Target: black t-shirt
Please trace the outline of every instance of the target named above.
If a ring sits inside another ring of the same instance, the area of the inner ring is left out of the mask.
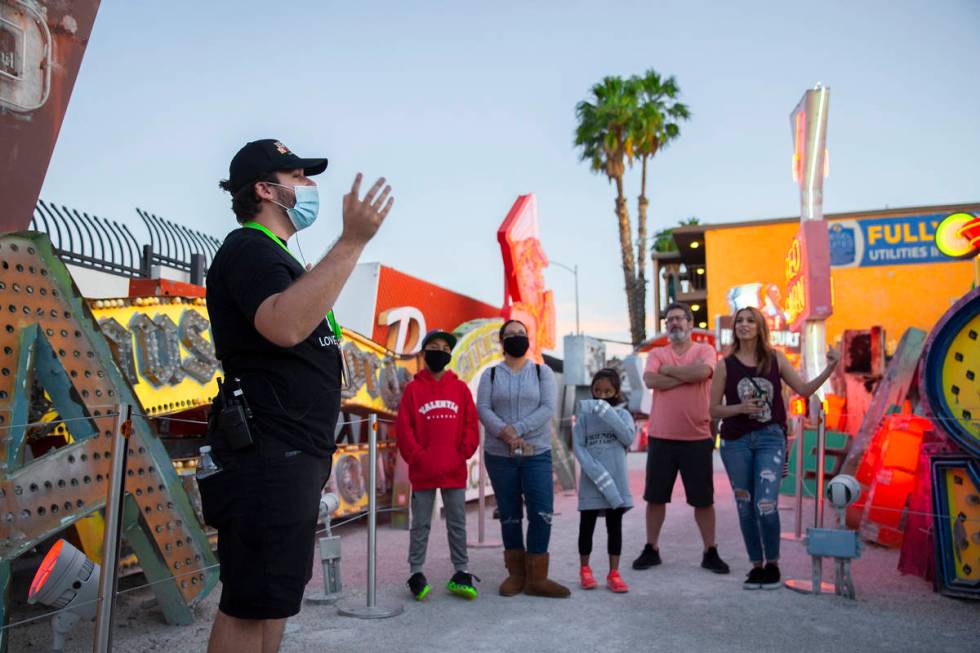
[[[241,228],[229,234],[215,256],[207,275],[207,303],[216,355],[222,364],[226,381],[238,377],[253,415],[253,437],[271,436],[312,455],[330,457],[335,449],[334,432],[340,408],[341,365],[339,343],[324,319],[304,341],[291,348],[280,347],[266,340],[254,327],[255,312],[265,299],[288,288],[306,270],[292,256],[264,233],[251,228]]]
[[[752,415],[740,414],[723,419],[720,434],[723,439],[732,440],[771,424],[780,425],[786,433],[786,412],[782,394],[782,383],[778,362],[774,355],[768,372],[763,374],[755,368],[746,366],[732,353],[724,359],[726,375],[725,384],[725,395],[726,405],[734,405],[745,402],[751,398],[764,398],[764,409],[760,413]]]

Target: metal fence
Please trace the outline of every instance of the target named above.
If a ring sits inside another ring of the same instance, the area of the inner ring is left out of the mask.
[[[139,245],[129,228],[124,224],[39,200],[30,225],[33,230],[47,233],[56,252],[66,263],[128,277],[144,276]]]
[[[221,244],[220,240],[212,236],[165,219],[138,208],[137,213],[145,225],[150,238],[150,243],[141,245],[127,225],[39,199],[31,223],[31,229],[47,233],[56,252],[66,263],[126,277],[150,278],[154,266],[163,266],[189,273],[191,283],[201,285],[209,265]]]
[[[150,235],[149,254],[155,264],[160,264],[190,273],[192,281],[198,276],[203,282],[203,276],[222,242],[214,237],[167,220],[138,208],[137,213],[143,221]]]

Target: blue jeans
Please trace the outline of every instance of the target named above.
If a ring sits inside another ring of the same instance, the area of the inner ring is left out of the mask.
[[[750,561],[754,563],[777,562],[779,558],[780,534],[780,521],[778,511],[778,494],[783,468],[786,441],[782,428],[774,424],[769,424],[733,440],[722,440],[720,453],[734,492],[742,534]]]
[[[514,457],[485,454],[485,464],[494,492],[500,516],[502,538],[505,549],[525,549],[522,524],[525,503],[527,507],[528,525],[526,551],[531,554],[547,553],[549,545],[553,510],[553,480],[551,451],[528,457]]]

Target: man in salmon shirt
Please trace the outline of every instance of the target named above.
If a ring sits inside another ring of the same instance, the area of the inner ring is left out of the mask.
[[[451,371],[445,369],[450,362],[456,339],[452,334],[442,331],[430,331],[423,339],[422,350],[425,366],[405,388],[399,407],[396,425],[397,448],[409,466],[409,475],[412,488],[411,508],[412,516],[409,553],[410,577],[407,583],[411,594],[418,601],[424,600],[431,589],[422,571],[425,560],[436,490],[440,488],[445,509],[451,560],[456,572],[446,586],[450,592],[471,600],[476,598],[475,576],[468,573],[467,538],[465,519],[465,489],[468,477],[467,461],[477,449],[479,440],[477,412],[469,388]]]
[[[665,317],[670,346],[653,348],[648,356],[643,381],[653,392],[653,403],[650,416],[645,490],[647,542],[641,554],[633,563],[633,569],[642,570],[661,564],[658,545],[659,537],[678,472],[681,476],[688,504],[694,508],[695,519],[704,544],[702,567],[718,574],[729,574],[729,567],[718,555],[715,539],[715,513],[713,505],[713,460],[714,440],[711,435],[708,409],[711,380],[716,361],[716,352],[709,344],[692,342],[693,315],[689,306],[682,303],[672,303],[666,308]]]

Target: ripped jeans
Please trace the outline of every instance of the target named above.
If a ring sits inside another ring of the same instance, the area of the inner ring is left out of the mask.
[[[776,424],[770,424],[732,440],[722,440],[720,454],[732,486],[737,506],[741,530],[750,561],[754,563],[777,562],[779,558],[780,536],[780,521],[778,511],[778,493],[783,469],[786,441],[782,428]]]
[[[527,508],[528,522],[526,551],[531,554],[547,553],[549,545],[553,510],[553,479],[551,450],[528,457],[514,457],[485,454],[486,469],[493,488],[500,517],[502,540],[505,549],[525,549],[522,524],[525,504]]]

